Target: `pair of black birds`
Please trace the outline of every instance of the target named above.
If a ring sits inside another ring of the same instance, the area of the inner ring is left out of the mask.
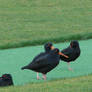
[[[66,62],[67,62],[69,67],[68,66],[69,70],[72,70],[69,65],[71,61],[73,61],[77,59],[80,55],[80,49],[78,41],[71,41],[70,45],[68,45],[70,46],[64,49],[60,52],[58,48],[54,48],[52,43],[50,43],[50,42],[45,44],[44,46],[45,52],[43,52],[38,55],[33,59],[31,63],[28,64],[28,65],[21,68],[22,70],[25,69],[33,70],[33,71],[37,72],[37,79],[40,79],[39,74],[40,73],[44,74],[43,75],[43,79],[46,80],[46,74],[56,67],[59,63],[60,59]]]

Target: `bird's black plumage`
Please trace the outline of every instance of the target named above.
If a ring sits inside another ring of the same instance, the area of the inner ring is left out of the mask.
[[[70,58],[65,58],[64,56],[60,56],[61,60],[65,61],[66,62],[70,62],[76,60],[80,55],[80,51],[81,53],[78,41],[74,40],[72,42],[71,40],[70,46],[62,50],[61,52],[69,57]]]
[[[56,49],[52,50],[48,53],[43,53],[43,56],[39,56],[39,55],[35,57],[37,58],[34,58],[32,62],[26,66],[22,67],[22,69],[27,69],[32,70],[36,72],[39,72],[45,74],[52,70],[53,69],[59,64],[60,56],[58,53],[59,53],[59,51],[56,47]]]
[[[3,74],[1,78],[0,76],[0,86],[8,86],[13,85],[13,83],[12,76],[9,74]]]
[[[51,51],[51,47],[54,45],[50,42],[49,42],[44,45],[44,49],[46,53],[50,53],[48,52]]]
[[[42,57],[43,57],[43,55],[47,54],[51,51],[51,47],[54,45],[50,42],[49,42],[45,44],[44,47],[45,52],[42,52],[36,56],[33,60],[34,62],[37,58]]]

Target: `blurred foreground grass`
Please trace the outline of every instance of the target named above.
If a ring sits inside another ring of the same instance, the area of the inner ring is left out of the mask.
[[[22,86],[16,86],[0,88],[0,92],[92,92],[92,75],[88,75],[88,76],[79,77],[75,78],[62,79],[54,80],[48,82],[44,81],[44,83],[32,83]]]

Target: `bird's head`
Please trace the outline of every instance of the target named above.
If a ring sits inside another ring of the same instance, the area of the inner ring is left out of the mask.
[[[45,44],[44,47],[45,51],[48,52],[51,50],[55,49],[54,48],[53,44],[50,42],[49,42]]]
[[[58,48],[55,48],[53,51],[54,53],[65,57],[68,58],[70,58],[66,55],[65,55],[61,52],[60,52]]]
[[[72,42],[71,40],[70,46],[71,48],[75,48],[79,47],[79,45],[78,41],[74,40]]]
[[[2,77],[3,80],[11,80],[12,78],[10,74],[3,74]]]

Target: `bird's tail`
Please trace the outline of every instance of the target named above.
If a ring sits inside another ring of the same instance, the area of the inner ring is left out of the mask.
[[[25,66],[20,69],[22,70],[27,69],[27,66]]]

